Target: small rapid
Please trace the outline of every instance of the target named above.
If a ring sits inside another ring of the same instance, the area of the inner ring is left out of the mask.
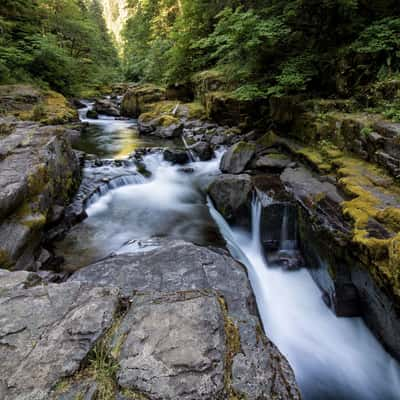
[[[288,359],[295,372],[304,400],[398,400],[400,396],[400,368],[397,362],[388,355],[360,318],[337,318],[324,303],[319,290],[306,269],[289,272],[275,266],[269,266],[263,255],[260,223],[263,204],[270,204],[272,200],[263,193],[257,193],[252,204],[251,232],[230,226],[205,197],[206,187],[218,173],[222,150],[218,152],[213,160],[205,162],[193,161],[183,167],[165,161],[161,151],[152,151],[142,157],[141,162],[151,176],[143,176],[127,157],[134,150],[145,147],[161,147],[167,143],[141,137],[136,133],[136,121],[102,116],[97,119],[88,119],[86,115],[88,110],[93,108],[93,103],[86,102],[86,108],[80,110],[81,121],[88,124],[88,129],[77,148],[103,158],[104,165],[83,173],[99,173],[113,178],[105,181],[86,203],[88,218],[71,230],[57,249],[66,259],[65,268],[78,268],[113,253],[121,253],[151,250],[158,246],[156,238],[165,237],[185,240],[203,245],[223,245],[224,238],[231,254],[246,266],[266,333]],[[293,229],[288,207],[284,209],[279,253],[289,255],[297,251],[297,239],[287,233]],[[116,168],[115,159],[126,166],[121,170]],[[179,143],[175,146],[187,148],[187,143]]]
[[[233,256],[246,265],[266,333],[288,359],[295,372],[304,400],[398,400],[400,396],[400,366],[383,348],[366,326],[361,318],[337,318],[327,307],[323,301],[319,290],[306,269],[288,272],[268,265],[263,255],[260,239],[260,223],[262,207],[259,199],[254,199],[252,206],[252,233],[230,227],[209,201],[211,213],[227,243]],[[290,250],[293,244],[288,242],[289,248],[280,250]]]

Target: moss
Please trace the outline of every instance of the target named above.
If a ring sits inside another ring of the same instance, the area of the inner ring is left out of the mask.
[[[157,119],[157,124],[162,126],[164,127],[168,127],[172,125],[176,125],[180,122],[178,118],[171,116],[167,115],[163,115],[158,118]]]
[[[241,352],[241,348],[240,335],[239,331],[234,321],[228,314],[227,304],[222,296],[218,296],[218,300],[220,304],[224,319],[226,347],[225,362],[224,385],[228,400],[238,400],[243,398],[242,396],[238,395],[235,391],[232,386],[232,366],[235,355]]]
[[[376,214],[376,216],[377,220],[384,224],[384,225],[388,227],[394,232],[400,232],[400,208],[389,207],[385,209],[380,211]]]
[[[233,153],[235,154],[246,151],[255,151],[255,145],[253,144],[242,141],[240,141],[233,146]]]
[[[256,143],[258,146],[269,147],[270,147],[274,146],[277,142],[278,141],[278,137],[273,131],[269,131],[259,139],[258,139]]]
[[[137,391],[136,391],[129,389],[123,389],[122,388],[121,393],[126,399],[133,400],[148,400],[149,398],[145,395]]]
[[[190,119],[204,119],[206,116],[206,111],[202,104],[198,102],[193,102],[191,103],[185,103],[184,106],[187,110],[187,117]]]
[[[7,269],[11,268],[11,267],[13,264],[12,260],[10,258],[9,254],[5,251],[0,248],[0,268]]]

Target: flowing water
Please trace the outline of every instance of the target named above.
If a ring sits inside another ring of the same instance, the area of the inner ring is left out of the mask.
[[[264,259],[260,243],[260,225],[261,203],[255,199],[252,209],[252,231],[248,232],[230,227],[210,203],[206,204],[205,188],[217,171],[221,154],[209,162],[191,162],[189,171],[163,161],[161,153],[145,155],[144,162],[152,177],[141,179],[139,183],[127,185],[110,190],[91,203],[87,211],[89,217],[73,229],[59,247],[59,251],[67,258],[67,265],[78,267],[114,252],[131,252],[140,247],[140,241],[156,236],[164,236],[184,239],[201,244],[215,244],[220,242],[219,230],[225,239],[232,254],[246,265],[266,332],[288,359],[294,370],[305,400],[400,400],[400,367],[385,351],[359,318],[336,318],[321,299],[321,293],[305,269],[291,272],[269,267]],[[97,129],[83,140],[100,156],[104,153],[112,157],[119,157],[123,153],[148,144],[134,132],[135,121],[121,121],[109,119],[87,121]],[[289,219],[285,213],[281,251],[291,251],[294,245],[285,234],[288,228]]]
[[[319,290],[306,269],[288,272],[278,268],[269,268],[263,256],[260,240],[261,203],[257,199],[252,206],[252,233],[229,227],[220,214],[210,205],[211,212],[228,244],[233,255],[247,266],[251,283],[254,291],[265,331],[288,359],[294,369],[304,400],[395,400],[400,398],[400,366],[383,348],[366,326],[361,318],[337,318],[327,307],[323,301]]]

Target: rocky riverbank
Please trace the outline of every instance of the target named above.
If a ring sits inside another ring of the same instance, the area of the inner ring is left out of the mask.
[[[140,150],[125,160],[83,160],[82,154],[72,150],[71,140],[80,134],[69,125],[50,125],[46,116],[32,118],[37,107],[41,109],[45,94],[38,91],[38,96],[17,98],[12,109],[7,109],[1,123],[3,157],[0,166],[0,178],[2,182],[1,227],[0,294],[2,328],[0,328],[0,397],[6,399],[174,399],[267,399],[271,398],[300,399],[293,372],[285,358],[264,333],[245,269],[222,248],[201,247],[184,241],[154,238],[148,246],[154,250],[109,257],[79,270],[71,276],[46,271],[50,269],[62,270],[62,264],[51,253],[51,241],[62,237],[69,229],[87,216],[85,210],[91,200],[111,188],[142,179],[149,173],[144,168],[142,157],[149,152],[163,152],[163,157],[173,163],[184,164],[194,157],[204,160],[212,159],[215,145],[236,142],[235,130],[202,120],[205,116],[202,106],[166,100],[160,107],[173,113],[172,118],[154,115],[139,119],[140,133],[172,138],[183,132],[189,143],[185,150]],[[116,115],[121,99],[115,96],[98,102],[97,112]],[[6,96],[19,93],[22,87],[8,87]],[[25,118],[38,121],[21,121],[21,108]],[[74,118],[64,120],[52,121],[74,123]],[[30,93],[36,89],[25,87],[22,91]]]

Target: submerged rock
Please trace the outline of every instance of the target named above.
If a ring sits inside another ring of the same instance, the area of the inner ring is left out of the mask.
[[[239,174],[243,172],[246,168],[252,159],[255,155],[256,148],[254,144],[243,142],[238,142],[229,149],[224,155],[221,161],[220,170],[225,173],[235,174]]]

